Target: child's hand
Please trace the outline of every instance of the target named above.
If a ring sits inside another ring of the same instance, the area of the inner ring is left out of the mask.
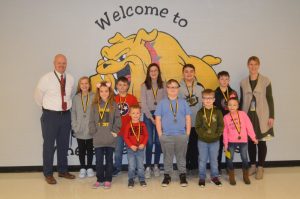
[[[117,133],[111,132],[111,133],[113,137],[117,137],[118,136]]]
[[[134,151],[137,151],[137,146],[132,145],[130,148]]]
[[[255,143],[253,144],[258,144],[258,140],[256,139],[252,141]]]
[[[145,145],[144,144],[140,144],[138,148],[142,150],[143,148],[144,150]]]

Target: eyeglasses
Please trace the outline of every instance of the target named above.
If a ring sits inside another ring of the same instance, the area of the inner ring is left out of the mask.
[[[166,88],[173,89],[178,89],[180,87],[173,86],[169,86]]]
[[[213,97],[202,97],[203,100],[213,100],[215,98]]]

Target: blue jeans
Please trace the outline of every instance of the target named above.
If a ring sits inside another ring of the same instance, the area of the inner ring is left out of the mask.
[[[218,168],[218,158],[219,144],[219,140],[215,142],[211,143],[207,143],[200,140],[198,140],[199,162],[199,175],[200,179],[205,179],[206,177],[206,166],[208,159],[210,163],[211,178],[218,177],[219,173]]]
[[[233,170],[234,169],[233,162],[235,149],[238,147],[240,148],[240,153],[242,161],[242,168],[244,169],[248,169],[248,155],[247,157],[248,149],[248,143],[228,143],[228,151],[230,151],[231,157],[231,159],[227,159],[227,167],[229,170]]]
[[[96,149],[95,147],[96,163],[96,171],[97,181],[100,182],[108,181],[110,182],[112,181],[113,163],[113,154],[114,148],[110,147],[97,147]],[[104,155],[105,157],[105,161],[106,165],[104,167]]]
[[[116,170],[121,171],[122,169],[122,162],[124,147],[124,140],[122,136],[118,136],[117,139],[117,144],[115,150],[115,155],[114,160],[115,158],[115,162],[114,166]]]
[[[140,182],[141,181],[145,181],[144,168],[144,157],[145,151],[144,149],[135,151],[129,148],[127,148],[128,167],[128,176],[129,180],[133,179],[135,178],[136,168],[137,170],[137,174]]]
[[[146,147],[146,166],[148,167],[150,166],[152,162],[153,144],[155,145],[154,160],[154,164],[159,164],[160,160],[161,151],[161,147],[159,139],[157,132],[156,127],[149,118],[148,119],[144,113],[144,122],[146,125],[148,133],[148,141]],[[154,114],[154,111],[151,111],[152,114]]]

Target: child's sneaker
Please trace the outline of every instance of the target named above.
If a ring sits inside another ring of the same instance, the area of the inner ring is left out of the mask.
[[[140,185],[143,187],[147,187],[147,185],[145,181],[140,181]]]
[[[99,188],[105,185],[104,184],[103,182],[98,182],[98,181],[92,185],[92,188],[95,189]]]
[[[151,168],[150,167],[146,167],[145,172],[145,177],[146,179],[150,179],[151,177]]]
[[[82,168],[81,170],[80,168],[79,177],[80,179],[81,177],[81,179],[86,177],[87,173],[86,169]]]
[[[134,180],[133,179],[129,179],[128,184],[128,188],[130,188],[130,189],[134,187]]]
[[[155,177],[159,177],[160,175],[160,170],[158,166],[158,165],[155,164],[154,167],[153,171],[154,169],[154,175]]]
[[[104,183],[104,189],[110,189],[111,187],[111,182],[107,181],[105,182]]]
[[[218,186],[222,186],[222,184],[219,179],[218,177],[215,177],[211,179],[211,182]]]
[[[165,187],[167,187],[169,185],[171,181],[171,176],[170,178],[169,174],[164,174],[164,178],[162,182],[162,186]]]
[[[205,180],[203,179],[199,179],[199,181],[198,185],[202,188],[206,187],[205,186]]]
[[[189,184],[188,183],[186,179],[186,174],[183,173],[179,175],[180,181],[180,183],[181,187],[185,187]]]
[[[87,173],[86,171],[88,177],[94,177],[94,172],[92,168],[87,169]]]

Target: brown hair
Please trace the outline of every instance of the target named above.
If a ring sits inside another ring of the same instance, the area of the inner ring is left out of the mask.
[[[117,85],[120,81],[121,82],[125,83],[129,85],[129,81],[125,76],[121,76],[117,79],[116,83]]]
[[[91,90],[91,84],[90,79],[86,76],[81,77],[78,81],[78,82],[76,94],[77,94],[82,92],[80,88],[80,84],[82,80],[87,79],[89,84],[89,91],[88,89],[89,93]]]
[[[179,86],[177,87],[180,87],[180,85],[178,81],[174,79],[170,79],[166,82],[166,86],[170,85],[170,84],[175,83]]]
[[[190,64],[185,64],[182,69],[182,73],[186,68],[192,68],[195,72],[195,68],[194,65]]]
[[[101,100],[100,93],[100,88],[103,87],[107,87],[109,90],[108,102],[109,101],[111,108],[114,101],[114,93],[111,85],[109,86],[107,85],[112,83],[105,81],[103,81],[98,84],[100,84],[98,89],[98,86],[96,89],[96,94],[94,95],[93,104],[95,105],[101,102],[102,98]]]
[[[207,95],[213,95],[215,98],[215,91],[211,89],[204,89],[202,92],[202,96]]]
[[[152,67],[156,67],[158,70],[157,84],[159,89],[163,88],[163,83],[161,75],[161,71],[159,65],[155,63],[151,63],[148,67],[147,69],[146,78],[144,82],[147,89],[150,90],[152,85],[152,80],[150,76],[150,70]]]
[[[254,61],[258,63],[258,65],[260,65],[260,61],[258,57],[256,56],[252,56],[248,58],[247,64],[248,64],[252,61]]]
[[[141,112],[141,106],[139,104],[135,104],[135,105],[130,106],[130,110],[135,109],[139,109]]]
[[[221,79],[219,78],[223,76],[230,77],[229,73],[226,71],[220,71],[217,75],[218,79]]]

